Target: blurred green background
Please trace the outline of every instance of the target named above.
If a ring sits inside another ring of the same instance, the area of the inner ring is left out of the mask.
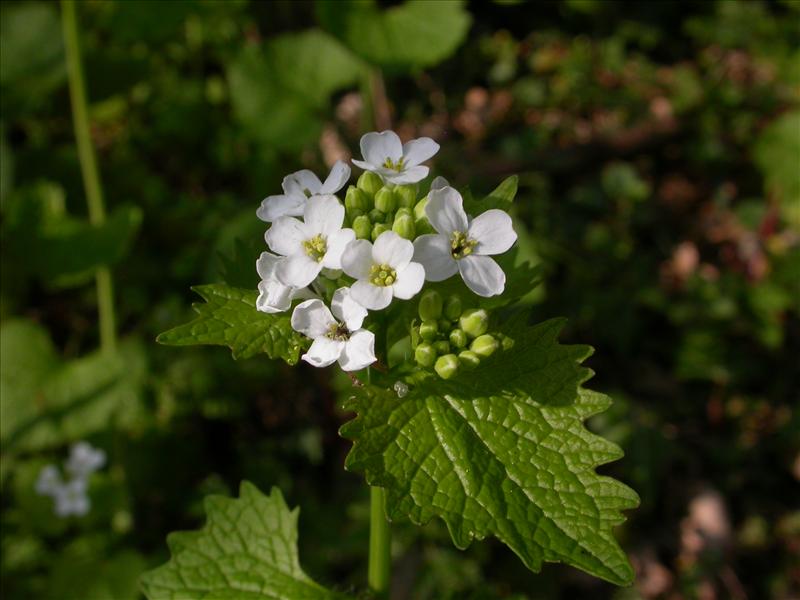
[[[362,476],[342,471],[348,445],[336,432],[348,416],[337,409],[337,391],[350,384],[331,370],[290,367],[260,358],[234,362],[223,348],[168,348],[154,344],[156,334],[190,318],[191,285],[220,281],[254,289],[264,227],[254,211],[290,171],[308,167],[323,176],[335,160],[357,154],[359,136],[388,123],[404,138],[428,135],[443,144],[431,167],[456,185],[487,193],[509,173],[521,176],[515,215],[523,254],[543,267],[543,283],[527,297],[537,320],[563,315],[571,320],[563,340],[594,345],[592,387],[613,395],[616,404],[589,427],[623,446],[627,457],[602,469],[637,489],[643,504],[617,532],[638,573],[634,587],[620,590],[567,567],[550,565],[531,575],[510,551],[490,539],[458,552],[441,524],[394,526],[394,599],[488,598],[779,598],[800,597],[800,9],[798,1],[652,1],[568,0],[557,2],[269,2],[199,1],[87,1],[78,4],[91,122],[110,218],[103,226],[89,225],[71,118],[59,5],[50,1],[0,3],[0,229],[2,236],[0,417],[2,598],[137,599],[137,575],[167,559],[166,533],[201,525],[203,495],[235,493],[241,479],[282,488],[290,505],[301,506],[300,558],[316,581],[357,592],[365,579],[369,505]],[[32,487],[42,465],[64,461],[71,443],[84,438],[107,451],[109,465],[91,481],[92,511],[84,518],[59,519]],[[94,269],[111,265],[120,344],[117,354],[99,353]]]

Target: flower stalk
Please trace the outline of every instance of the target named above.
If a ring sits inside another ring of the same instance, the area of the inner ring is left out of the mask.
[[[80,51],[79,34],[74,0],[62,0],[62,20],[73,121],[81,170],[86,196],[90,223],[98,227],[106,221],[106,215],[102,189],[94,150],[91,139],[86,95]],[[116,351],[116,339],[113,284],[110,268],[103,265],[96,270],[96,280],[101,349],[108,354]]]

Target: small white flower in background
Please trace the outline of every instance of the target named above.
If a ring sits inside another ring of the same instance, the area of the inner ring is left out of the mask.
[[[92,447],[88,442],[82,441],[72,446],[69,458],[65,465],[66,470],[75,478],[86,478],[90,475],[104,466],[106,459],[106,453],[101,449]]]
[[[293,217],[285,216],[278,218],[264,236],[271,250],[285,258],[280,259],[275,267],[275,276],[284,285],[296,288],[303,288],[312,283],[324,267],[330,269],[340,269],[342,253],[349,242],[355,239],[355,234],[352,229],[342,229],[345,212],[344,207],[335,196],[331,195],[312,196],[306,203],[303,214],[304,222]]]
[[[394,297],[405,300],[410,299],[421,290],[425,279],[425,271],[422,265],[411,260],[415,250],[413,244],[392,231],[386,231],[376,238],[374,245],[366,240],[357,240],[350,243],[342,256],[342,268],[346,274],[357,279],[351,288],[351,295],[358,303],[371,310],[380,310],[387,307]]]
[[[276,269],[281,257],[267,252],[262,252],[256,264],[257,271],[262,280],[258,285],[259,295],[256,301],[257,310],[267,313],[274,313],[283,312],[289,309],[293,300],[299,298],[310,298],[314,295],[306,288],[296,288],[285,285],[277,279]]]
[[[420,164],[429,159],[438,152],[439,146],[435,141],[426,137],[415,139],[403,144],[397,134],[392,131],[366,133],[360,140],[360,147],[364,160],[352,160],[354,164],[365,170],[372,171],[380,175],[386,183],[403,184],[416,183],[428,176],[429,168]]]
[[[349,166],[342,161],[337,161],[333,166],[326,180],[323,184],[316,175],[308,170],[303,170],[290,174],[283,179],[282,186],[284,194],[269,196],[263,200],[257,212],[258,218],[266,222],[271,222],[283,216],[303,216],[306,202],[309,197],[316,195],[325,195],[334,194],[344,187],[350,176],[351,171]]]
[[[90,500],[87,491],[87,483],[86,479],[80,477],[76,477],[58,488],[54,495],[55,504],[54,509],[56,514],[61,517],[73,516],[83,516],[87,514],[91,506]]]
[[[298,305],[293,312],[291,322],[293,328],[314,340],[307,353],[303,354],[302,359],[316,367],[326,367],[337,360],[344,371],[354,371],[362,369],[375,362],[374,345],[374,333],[360,328],[368,311],[353,299],[349,288],[340,288],[333,294],[330,311],[320,299],[307,300]]]
[[[40,495],[54,496],[57,491],[63,484],[61,474],[57,467],[51,464],[44,467],[40,472],[35,485],[35,491]]]
[[[464,209],[461,195],[450,186],[430,191],[425,211],[431,225],[439,233],[423,235],[415,240],[414,259],[424,265],[427,280],[435,282],[442,281],[458,272],[471,290],[480,296],[488,297],[500,294],[504,291],[506,277],[499,265],[490,256],[504,253],[513,245],[517,238],[508,214],[498,209],[488,210],[470,221]]]

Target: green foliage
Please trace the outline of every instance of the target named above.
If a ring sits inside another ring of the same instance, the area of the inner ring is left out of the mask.
[[[145,574],[140,581],[148,600],[176,600],[191,597],[252,600],[307,600],[344,598],[318,585],[306,575],[299,564],[297,545],[297,524],[299,509],[289,510],[278,488],[273,488],[269,496],[263,495],[253,484],[242,482],[239,499],[211,496],[204,500],[207,522],[201,531],[174,533],[167,538],[172,557],[166,565]]]
[[[297,150],[314,141],[320,132],[330,96],[333,92],[356,83],[364,69],[363,63],[332,37],[319,30],[313,29],[297,34],[288,34],[277,37],[259,46],[247,46],[229,65],[227,71],[234,113],[249,136],[267,145],[286,150]]]
[[[424,0],[411,0],[383,11],[376,7],[374,2],[361,0],[331,1],[321,0],[316,3],[318,18],[329,31],[342,39],[349,48],[372,64],[392,69],[410,69],[433,66],[451,55],[463,41],[468,31],[471,20],[461,1],[431,2]]]
[[[798,176],[798,164],[800,160],[800,111],[795,110],[781,116],[763,130],[756,141],[754,148],[754,160],[764,175],[767,191],[773,194],[779,201],[789,223],[796,227],[800,227],[800,176]]]
[[[298,361],[300,352],[307,344],[306,338],[293,330],[287,313],[269,314],[258,311],[255,307],[257,292],[252,290],[233,288],[223,284],[211,284],[192,288],[207,302],[195,304],[194,308],[198,315],[192,322],[174,328],[159,335],[157,341],[162,344],[183,346],[205,344],[226,346],[230,348],[235,359],[251,357],[264,352],[271,358],[281,358],[289,364],[294,364]]]
[[[124,342],[115,356],[98,352],[64,363],[57,354],[46,330],[35,323],[18,319],[5,321],[0,329],[0,394],[4,400],[0,404],[0,440],[5,453],[14,453],[45,449],[81,439],[112,426],[122,430],[136,428],[144,418],[140,395],[147,368],[142,346],[137,342]]]
[[[564,322],[556,319],[529,328],[519,316],[506,324],[504,331],[516,340],[513,352],[498,354],[475,371],[446,382],[432,376],[415,386],[401,399],[392,391],[373,386],[362,387],[343,405],[358,414],[340,433],[355,442],[345,464],[348,469],[363,470],[370,485],[387,488],[387,512],[391,518],[407,517],[419,525],[437,516],[444,520],[457,547],[466,548],[473,539],[493,535],[505,542],[533,571],[539,571],[543,561],[562,561],[619,585],[631,583],[633,571],[610,529],[624,520],[619,511],[637,506],[637,494],[616,480],[595,474],[594,468],[623,456],[619,447],[584,429],[583,420],[609,407],[609,397],[580,388],[591,372],[579,364],[591,353],[588,347],[558,345],[556,338]]]

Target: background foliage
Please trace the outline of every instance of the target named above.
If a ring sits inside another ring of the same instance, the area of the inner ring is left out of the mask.
[[[254,289],[263,229],[254,210],[286,173],[305,166],[318,171],[353,152],[374,111],[404,136],[429,135],[443,144],[434,168],[454,183],[486,194],[507,174],[520,173],[516,215],[522,255],[539,264],[543,282],[527,296],[538,320],[568,316],[561,340],[597,348],[586,364],[599,373],[590,384],[615,399],[611,410],[590,420],[590,428],[622,446],[627,457],[600,469],[637,489],[642,505],[617,532],[638,573],[634,588],[618,589],[565,567],[550,566],[533,576],[509,549],[490,539],[457,551],[442,523],[395,525],[393,594],[398,598],[791,598],[800,594],[800,414],[798,410],[800,328],[800,3],[794,1],[642,2],[600,1],[461,3],[261,2],[86,2],[79,6],[95,143],[111,216],[101,227],[88,224],[71,121],[58,5],[50,2],[0,3],[0,203],[1,219],[0,487],[2,494],[0,573],[4,598],[137,598],[139,573],[167,561],[166,532],[200,526],[205,494],[233,495],[245,478],[265,492],[276,485],[301,512],[299,551],[305,573],[327,586],[348,592],[364,581],[368,504],[362,477],[342,470],[349,444],[337,431],[348,417],[335,398],[350,382],[334,373],[255,357],[234,362],[225,348],[167,348],[154,344],[156,334],[191,319],[192,285],[202,281]],[[88,439],[109,453],[109,466],[92,480],[93,511],[81,519],[60,520],[32,485],[43,464],[62,461],[72,440]],[[92,270],[101,264],[113,266],[121,344],[115,356],[99,354]]]

